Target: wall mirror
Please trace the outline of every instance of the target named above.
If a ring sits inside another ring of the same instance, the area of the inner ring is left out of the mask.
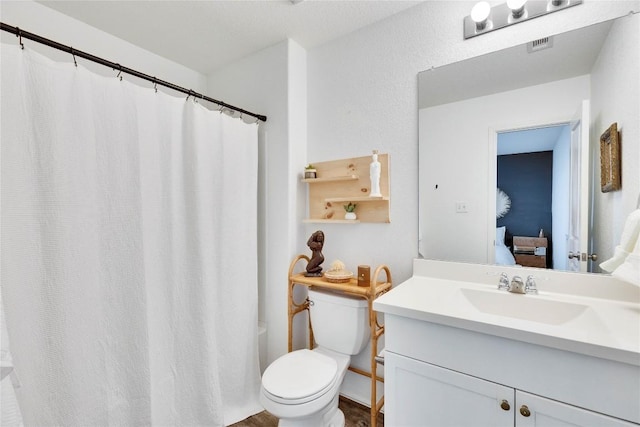
[[[591,98],[594,91],[618,90],[608,86],[613,82],[601,73],[601,51],[638,44],[638,15],[632,15],[575,30],[419,73],[419,255],[429,259],[489,264],[515,264],[572,271],[600,271],[591,256],[599,251],[600,261],[610,257],[613,248],[595,248],[592,229],[612,226],[599,223],[592,213],[594,190],[600,191],[592,171],[600,164],[595,152],[594,135]],[[632,43],[619,43],[620,30],[612,31],[620,23],[625,26],[623,36],[637,39]],[[640,143],[637,139],[623,142],[628,145]],[[509,205],[506,214],[503,207],[506,199]],[[638,193],[638,186],[634,184],[630,190]],[[627,213],[619,212],[621,222]],[[616,52],[617,58],[625,52]]]

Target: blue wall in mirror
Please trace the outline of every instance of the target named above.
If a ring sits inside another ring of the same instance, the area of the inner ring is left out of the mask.
[[[511,209],[504,217],[497,220],[497,227],[506,226],[507,234],[505,240],[506,245],[513,249],[512,236],[526,236],[537,237],[541,228],[548,240],[547,267],[551,269],[552,252],[553,248],[551,231],[552,227],[552,191],[553,151],[548,151],[497,156],[497,186],[505,192],[511,200]]]

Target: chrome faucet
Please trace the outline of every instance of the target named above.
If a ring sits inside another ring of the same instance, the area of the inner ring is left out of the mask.
[[[519,276],[514,276],[511,281],[509,285],[508,291],[512,293],[524,294],[525,292],[525,285],[521,277]]]
[[[520,276],[514,276],[510,282],[507,273],[502,272],[499,279],[498,290],[504,290],[512,293],[523,294],[538,294],[537,286],[533,275],[528,276],[525,283]]]
[[[525,293],[530,294],[538,294],[537,286],[533,275],[529,275],[527,278],[525,285]]]
[[[502,272],[500,276],[498,287],[498,290],[509,290],[509,279],[506,273]]]

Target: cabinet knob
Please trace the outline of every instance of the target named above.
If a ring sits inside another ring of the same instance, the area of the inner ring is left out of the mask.
[[[520,409],[521,416],[528,417],[532,414],[531,413],[529,409],[526,405],[522,405]]]
[[[510,406],[507,400],[502,400],[500,406],[503,410],[508,411],[510,410]]]

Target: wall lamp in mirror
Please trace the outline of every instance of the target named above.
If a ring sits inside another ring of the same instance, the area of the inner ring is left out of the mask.
[[[464,17],[464,38],[466,39],[493,31],[502,28],[572,7],[583,3],[583,0],[535,0],[531,1],[523,0],[508,0],[507,2],[493,7],[486,1],[481,1],[474,5],[469,16]]]

